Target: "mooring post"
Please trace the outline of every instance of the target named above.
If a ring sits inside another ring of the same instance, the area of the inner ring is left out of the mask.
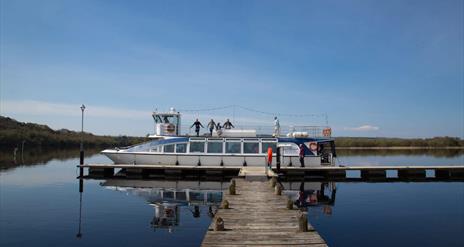
[[[277,147],[276,150],[276,165],[278,175],[280,173],[281,159],[281,147]]]
[[[224,209],[229,209],[229,204],[228,200],[224,200],[222,203],[221,207]]]
[[[287,200],[287,209],[291,210],[292,208],[293,210],[293,204],[294,204],[292,200],[289,198]]]
[[[270,185],[273,189],[274,188],[277,182],[277,181],[276,177],[272,177],[270,181]]]
[[[236,184],[234,178],[233,180],[232,178],[231,183],[229,186],[229,194],[232,195],[236,195]]]
[[[282,190],[283,188],[281,184],[279,183],[277,183],[274,188],[275,190],[275,194],[280,196],[282,194]]]
[[[223,231],[225,230],[224,225],[224,221],[221,217],[217,217],[214,222],[214,231]]]
[[[308,232],[308,225],[307,214],[306,212],[302,212],[299,216],[298,218],[299,224],[299,231],[302,232]]]

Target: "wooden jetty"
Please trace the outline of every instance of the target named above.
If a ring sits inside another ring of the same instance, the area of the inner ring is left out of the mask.
[[[322,177],[342,180],[347,178],[346,171],[356,171],[360,173],[361,178],[366,179],[382,179],[387,177],[387,171],[396,171],[396,177],[400,179],[415,179],[426,178],[427,176],[426,171],[433,171],[433,178],[442,179],[464,179],[464,165],[440,166],[382,166],[373,166],[340,166],[306,167],[285,167],[279,169],[278,173],[288,176]]]
[[[347,176],[347,171],[356,171],[360,173],[361,179],[368,180],[379,180],[387,178],[387,171],[395,171],[397,180],[405,180],[409,179],[418,180],[432,179],[445,180],[460,180],[464,179],[464,165],[456,165],[442,166],[438,165],[422,166],[332,166],[310,167],[282,167],[277,170],[274,166],[272,170],[263,167],[235,166],[234,167],[224,166],[183,166],[128,164],[86,164],[77,166],[83,169],[88,169],[88,175],[91,177],[110,177],[114,176],[132,178],[149,178],[176,177],[207,177],[230,178],[242,175],[243,176],[252,177],[251,172],[256,171],[261,175],[264,171],[268,171],[268,176],[274,176],[277,174],[287,177],[298,177],[332,179],[338,181],[350,180]],[[432,171],[432,173],[427,174],[427,171]]]
[[[120,164],[87,164],[83,165],[78,165],[82,169],[88,169],[88,174],[87,178],[102,178],[117,177],[132,178],[136,179],[141,178],[145,179],[160,178],[178,178],[185,177],[198,178],[204,176],[211,178],[216,178],[223,180],[229,178],[236,177],[240,170],[240,167],[209,166],[170,166],[166,165]]]
[[[307,224],[307,215],[297,209],[288,209],[287,204],[288,198],[284,195],[277,195],[274,188],[268,183],[267,175],[272,176],[276,175],[272,172],[267,172],[267,168],[253,167],[243,167],[240,172],[240,178],[235,179],[235,188],[236,194],[224,193],[223,202],[223,207],[218,210],[202,242],[202,247],[228,246],[226,247],[239,246],[326,246],[326,243],[318,233],[310,226],[306,225],[309,231],[300,231],[300,216],[306,219],[302,224]],[[221,221],[221,225],[224,229],[218,229],[217,223]],[[228,202],[228,210],[224,206],[224,201]]]

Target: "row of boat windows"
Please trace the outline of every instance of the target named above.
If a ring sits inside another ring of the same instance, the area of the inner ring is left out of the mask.
[[[187,153],[187,149],[191,153],[218,153],[241,154],[239,153],[252,154],[267,153],[268,148],[271,147],[274,153],[276,152],[276,142],[264,142],[260,143],[256,142],[215,142],[190,142],[189,145],[185,143],[170,144],[162,146],[159,146],[149,150],[152,152],[177,153]]]

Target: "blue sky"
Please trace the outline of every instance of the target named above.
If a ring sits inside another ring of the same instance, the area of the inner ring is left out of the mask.
[[[352,136],[428,137],[445,135],[464,137],[464,51],[463,22],[464,1],[183,1],[21,1],[0,0],[0,114],[23,121],[44,123],[54,128],[80,129],[80,104],[87,104],[86,130],[101,134],[119,134],[144,135],[152,131],[151,111],[155,109],[166,110],[173,105],[178,109],[195,109],[229,105],[239,105],[263,111],[282,113],[317,114],[327,113],[335,136]],[[237,125],[272,125],[272,116],[228,108],[222,111],[192,112],[184,114],[184,123],[189,123],[195,116],[205,121],[213,115],[219,122],[233,115]],[[322,117],[282,117],[281,124],[323,124]]]

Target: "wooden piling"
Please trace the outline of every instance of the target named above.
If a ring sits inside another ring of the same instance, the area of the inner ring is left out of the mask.
[[[289,198],[288,197],[287,204],[287,209],[292,210],[293,208],[294,202]]]
[[[225,230],[224,221],[221,217],[216,217],[214,221],[214,231],[223,231]]]
[[[282,193],[282,189],[283,189],[281,184],[279,183],[277,183],[274,188],[275,192],[275,194],[280,196]]]
[[[228,200],[233,207],[230,209],[218,209],[215,217],[219,217],[223,220],[225,227],[225,231],[216,231],[217,219],[213,221],[202,242],[202,247],[236,246],[327,246],[325,242],[316,231],[309,231],[310,227],[306,218],[306,231],[300,231],[300,226],[299,217],[301,213],[296,210],[287,210],[288,199],[284,196],[278,196],[274,194],[274,190],[269,185],[269,181],[249,181],[245,179],[236,179],[237,195],[231,196],[224,193],[224,200]]]
[[[307,213],[303,212],[302,211],[298,217],[299,232],[308,232],[308,226]]]
[[[229,209],[229,204],[228,200],[223,200],[221,206],[221,208],[225,209]]]
[[[269,181],[271,188],[274,188],[276,185],[277,181],[276,177],[272,177]]]
[[[235,180],[231,180],[234,182],[230,184],[229,187],[229,195],[236,195],[236,189]]]
[[[375,179],[386,178],[386,170],[361,170],[361,177],[365,179]]]

